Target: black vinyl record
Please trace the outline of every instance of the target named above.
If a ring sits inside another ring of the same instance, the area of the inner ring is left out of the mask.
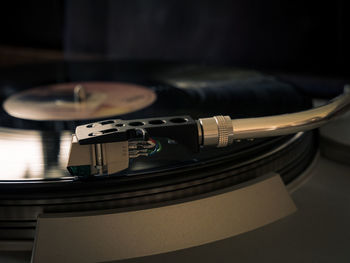
[[[104,111],[105,118],[132,119],[181,115],[189,115],[195,119],[217,115],[229,115],[233,118],[246,118],[280,114],[300,111],[311,107],[311,100],[304,96],[293,86],[279,81],[274,77],[257,72],[230,68],[173,63],[143,62],[70,62],[30,65],[0,70],[0,99],[3,106],[0,110],[0,203],[2,228],[7,230],[0,233],[0,239],[29,240],[33,238],[38,215],[44,213],[71,212],[107,209],[135,209],[139,206],[160,205],[165,201],[178,201],[186,197],[193,197],[244,182],[271,172],[279,173],[286,185],[306,169],[313,159],[317,150],[317,139],[314,132],[309,132],[271,138],[237,141],[230,147],[201,149],[200,153],[193,153],[183,145],[164,136],[157,139],[162,147],[161,151],[151,156],[130,159],[129,168],[115,175],[90,178],[85,180],[71,176],[66,169],[72,135],[76,126],[98,120],[93,118],[69,119],[69,108],[74,110],[73,95],[64,91],[75,89],[76,85],[94,86],[96,93],[91,108],[102,98],[108,98],[114,106]],[[66,111],[56,120],[37,120],[37,114],[29,115],[30,110],[46,118],[52,108]],[[102,91],[104,85],[111,94],[117,90],[117,96],[106,96]],[[24,114],[25,119],[13,116],[9,114]],[[112,115],[115,109],[120,110],[123,114]],[[141,108],[139,103],[132,103],[140,99],[144,104]],[[130,97],[130,89],[138,92]]]
[[[141,95],[137,93],[127,99],[131,100],[151,91],[155,96],[153,101],[140,109],[130,109],[120,115],[106,115],[104,119],[111,118],[131,119],[183,115],[189,115],[196,119],[200,117],[208,117],[216,115],[229,115],[233,118],[241,118],[265,116],[299,111],[310,107],[310,101],[299,93],[293,86],[279,81],[272,77],[259,72],[220,67],[191,65],[175,63],[145,62],[113,62],[67,62],[38,65],[30,65],[0,70],[0,98],[3,106],[0,111],[0,138],[7,147],[2,147],[0,161],[7,164],[1,175],[0,180],[8,181],[17,180],[66,179],[71,178],[65,168],[69,150],[70,136],[76,126],[104,118],[73,119],[69,120],[69,112],[64,113],[68,120],[34,120],[28,118],[20,118],[12,116],[5,109],[6,102],[12,97],[33,89],[48,93],[44,100],[50,100],[56,103],[62,98],[49,89],[55,85],[74,83],[96,83],[97,89],[101,88],[98,83],[118,83],[135,84],[145,89]],[[262,139],[252,142],[243,142],[228,149],[213,149],[196,154],[187,151],[185,147],[169,140],[165,136],[162,140],[163,150],[162,155],[156,155],[151,158],[139,158],[134,160],[126,174],[131,175],[160,170],[169,170],[187,165],[193,165],[225,156],[229,153],[239,152],[243,149],[255,146],[272,139]],[[31,105],[23,103],[23,113],[28,112]],[[119,90],[130,95],[131,90],[128,86]],[[112,96],[119,97],[118,89]],[[31,104],[40,103],[38,99]]]

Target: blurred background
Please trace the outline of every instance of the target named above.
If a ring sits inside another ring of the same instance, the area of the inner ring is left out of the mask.
[[[171,60],[201,63],[211,63],[290,72],[343,76],[347,76],[349,71],[350,45],[349,34],[350,30],[349,11],[349,1],[342,0],[326,1],[318,1],[238,0],[234,1],[216,0],[132,0],[128,1],[110,0],[73,0],[69,1],[51,0],[25,1],[13,0],[2,3],[0,11],[0,66],[5,67],[18,64],[42,62],[65,59],[76,60],[112,59],[123,60]]]

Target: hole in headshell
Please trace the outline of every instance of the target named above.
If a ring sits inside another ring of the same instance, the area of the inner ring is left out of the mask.
[[[145,124],[142,122],[132,122],[128,124],[131,126],[142,126]]]
[[[184,123],[188,121],[186,118],[174,118],[169,120],[171,121],[169,122],[176,123]]]
[[[103,125],[115,123],[114,122],[113,120],[107,120],[105,121],[101,121],[100,124]]]
[[[150,123],[148,124],[157,125],[163,124],[166,122],[163,120],[152,120],[148,122]]]
[[[99,131],[97,132],[89,133],[88,136],[98,136],[103,134],[103,133]]]
[[[118,131],[119,130],[115,128],[111,128],[111,129],[102,130],[101,132],[104,134],[105,134]]]
[[[96,127],[101,125],[98,123],[93,123],[86,125],[87,128],[91,128]]]
[[[114,125],[117,127],[122,127],[126,125],[122,123],[118,123]]]

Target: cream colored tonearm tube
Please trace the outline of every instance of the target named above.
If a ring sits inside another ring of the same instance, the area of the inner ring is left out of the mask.
[[[335,98],[325,105],[301,112],[271,116],[254,118],[236,119],[231,120],[230,116],[216,116],[209,118],[205,118],[199,119],[199,136],[200,144],[204,146],[209,146],[224,147],[230,145],[234,140],[247,139],[285,135],[317,128],[334,119],[350,109],[350,93],[348,89],[345,89],[345,92],[341,95]]]

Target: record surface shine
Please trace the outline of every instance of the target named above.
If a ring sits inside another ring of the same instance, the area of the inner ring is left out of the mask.
[[[310,107],[310,102],[292,86],[255,71],[244,71],[236,69],[189,65],[173,63],[139,62],[113,62],[68,62],[43,65],[32,65],[0,70],[0,96],[2,107],[0,111],[0,163],[2,167],[0,182],[19,182],[28,180],[58,182],[73,180],[66,169],[72,131],[73,133],[75,126],[100,119],[109,118],[130,119],[182,115],[189,115],[195,118],[217,115],[229,115],[233,118],[265,116],[299,111]],[[226,149],[210,149],[197,154],[191,153],[182,145],[165,137],[157,138],[162,144],[162,154],[137,158],[130,163],[130,169],[122,174],[131,177],[141,176],[158,172],[171,171],[188,167],[195,169],[235,155],[237,162],[247,160],[261,154],[260,149],[271,149],[274,142],[277,146],[282,142],[288,141],[289,137],[266,139],[237,143]],[[95,114],[99,105],[90,105],[89,112],[79,113],[70,96],[71,92],[80,83],[87,87],[88,93],[93,94],[89,88],[92,84],[98,102],[103,101],[109,96],[112,105],[110,109],[101,114]],[[42,106],[50,100],[49,107],[59,104],[62,111],[62,97],[65,102],[64,114],[52,113]],[[129,98],[125,106],[120,98]],[[46,94],[45,99],[39,96],[41,92]],[[19,110],[22,114],[13,114]],[[124,95],[127,87],[131,88]],[[45,111],[40,114],[34,111]],[[24,96],[27,100],[22,104]],[[27,106],[32,112],[26,111]],[[132,104],[133,99],[138,103]],[[60,87],[56,93],[55,88]],[[252,154],[251,149],[256,149]],[[11,99],[13,104],[9,106]]]

